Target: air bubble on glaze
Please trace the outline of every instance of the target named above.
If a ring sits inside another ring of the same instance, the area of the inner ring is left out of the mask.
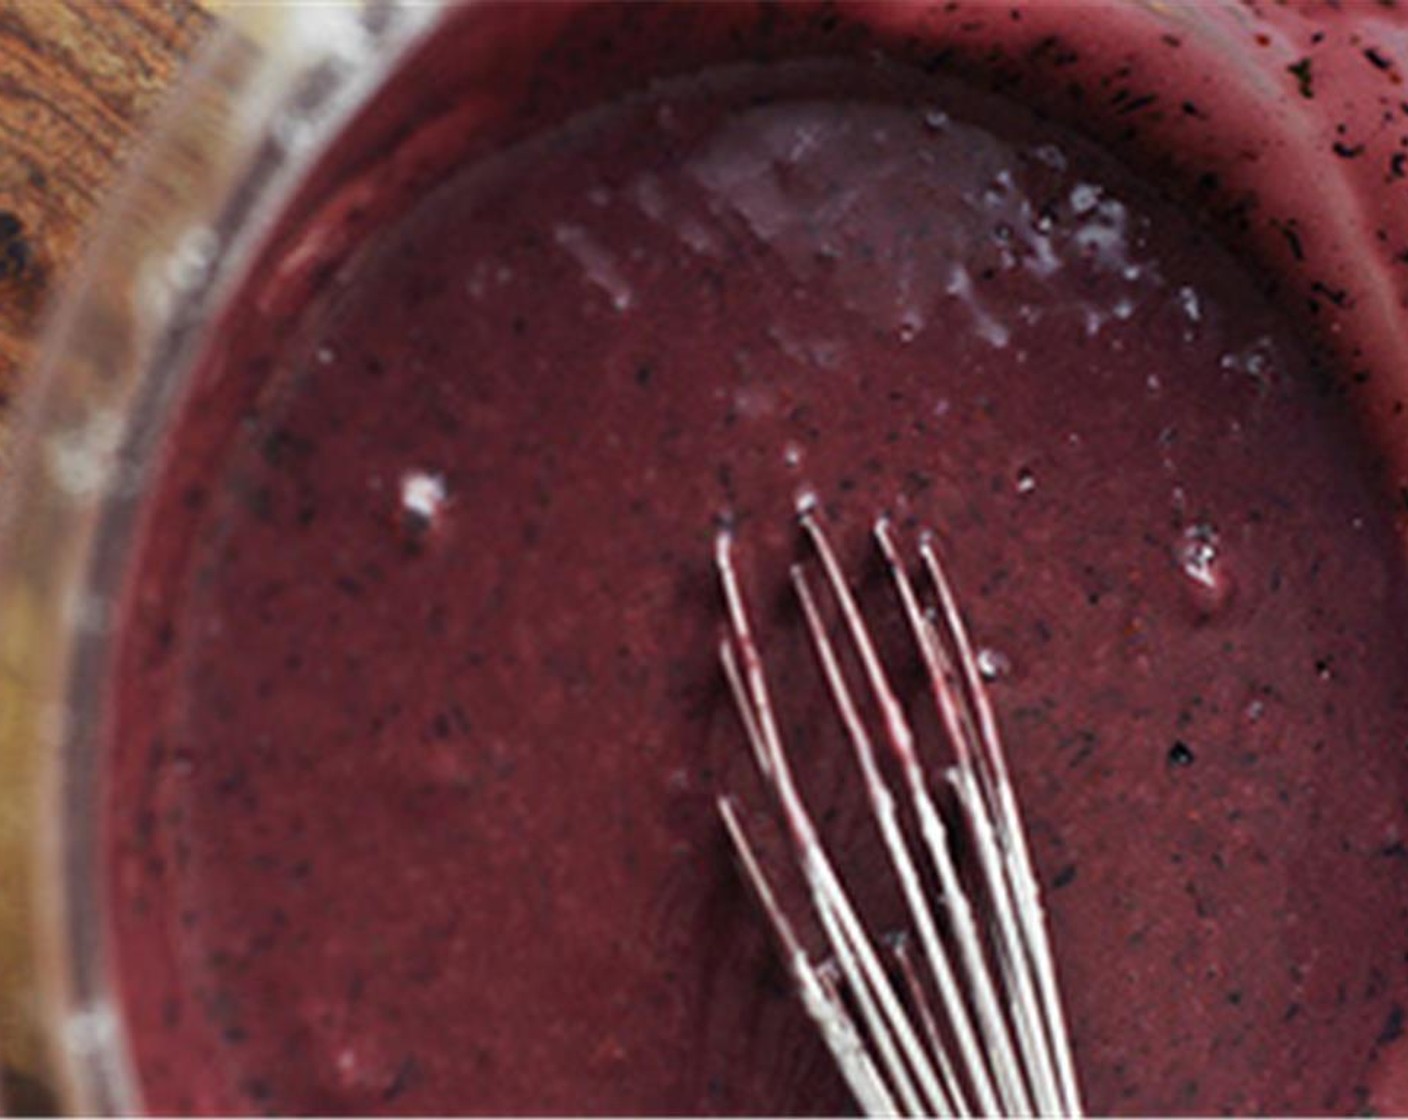
[[[795,441],[788,441],[784,446],[782,452],[782,458],[785,465],[790,469],[797,470],[804,461],[805,454],[801,445]]]
[[[1174,547],[1174,557],[1194,606],[1204,615],[1211,615],[1226,606],[1232,595],[1235,584],[1217,529],[1209,522],[1201,521],[1185,528]]]
[[[448,497],[447,485],[442,475],[420,470],[411,470],[402,475],[400,482],[400,501],[403,512],[410,518],[428,526],[433,526],[439,518]]]
[[[1037,482],[1034,472],[1028,467],[1022,467],[1016,472],[1015,485],[1016,492],[1020,495],[1029,495],[1037,489]]]
[[[1183,286],[1178,289],[1177,298],[1182,312],[1190,323],[1199,323],[1202,319],[1202,311],[1201,302],[1196,291],[1191,286]]]
[[[621,272],[613,256],[584,227],[564,224],[554,227],[554,239],[581,267],[588,281],[603,291],[608,297],[614,309],[619,312],[627,311],[633,306],[635,299],[634,291]]]
[[[1243,375],[1251,381],[1259,397],[1264,397],[1271,392],[1275,382],[1276,355],[1274,341],[1268,336],[1262,335],[1241,349],[1224,353],[1220,359],[1219,366],[1226,373]]]
[[[1215,566],[1218,558],[1217,535],[1213,527],[1203,522],[1185,529],[1177,549],[1177,554],[1182,570],[1186,576],[1204,587],[1211,588],[1216,586]]]
[[[989,647],[983,647],[976,652],[976,663],[980,675],[985,681],[992,682],[1009,675],[1011,670],[1011,663],[1009,658],[999,650]]]
[[[909,343],[915,340],[923,329],[926,322],[925,317],[916,310],[911,308],[902,314],[896,333],[901,342]]]
[[[999,203],[1010,197],[1014,193],[1015,183],[1010,171],[1003,169],[994,176],[984,192],[984,200],[991,205]]]
[[[1143,268],[1129,257],[1130,241],[1128,227],[1128,213],[1124,205],[1115,199],[1104,199],[1091,211],[1086,214],[1087,220],[1077,228],[1071,239],[1078,249],[1106,271],[1116,274],[1128,281],[1140,279]]]
[[[1100,188],[1092,184],[1082,182],[1075,185],[1071,190],[1069,197],[1070,206],[1078,217],[1093,211],[1100,200],[1101,192]]]

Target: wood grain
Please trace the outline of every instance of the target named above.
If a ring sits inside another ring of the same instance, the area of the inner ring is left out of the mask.
[[[0,404],[13,393],[17,376],[32,354],[36,327],[46,299],[80,250],[83,233],[122,159],[154,104],[211,20],[206,10],[188,0],[139,0],[121,5],[88,0],[0,0]]]
[[[206,7],[192,0],[0,0],[0,421],[34,352],[44,308],[82,250],[85,231],[156,104],[213,20]],[[28,837],[5,822],[25,819],[14,811],[13,800],[23,793],[0,785],[0,1106],[19,1114],[47,1113],[54,1105],[39,1077],[32,1028],[21,1001],[4,996],[31,989],[25,971],[31,967],[24,937],[30,916],[23,890],[6,892],[5,884],[27,883]]]

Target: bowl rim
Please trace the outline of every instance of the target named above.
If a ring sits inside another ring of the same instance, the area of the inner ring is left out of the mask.
[[[81,1114],[134,1114],[144,1110],[107,959],[95,712],[112,620],[104,591],[122,564],[154,442],[178,401],[205,321],[239,283],[290,198],[340,130],[447,10],[446,0],[348,0],[340,4],[236,5],[223,11],[154,116],[145,140],[104,205],[88,247],[42,329],[40,350],[0,446],[8,470],[0,499],[0,768],[7,776],[0,807],[19,844],[0,854],[9,876],[5,931],[18,947],[17,983],[0,986],[6,1062],[50,1093],[60,1109]]]

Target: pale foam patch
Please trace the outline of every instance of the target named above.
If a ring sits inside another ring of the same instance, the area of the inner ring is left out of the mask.
[[[706,194],[719,221],[741,218],[755,238],[773,248],[799,282],[830,284],[844,306],[902,341],[913,342],[942,318],[952,322],[945,303],[961,304],[977,337],[995,350],[1008,346],[1017,330],[1056,316],[1068,317],[1090,334],[1129,320],[1163,287],[1156,265],[1141,252],[1136,224],[1125,204],[1096,183],[1078,182],[1060,200],[1034,199],[1023,190],[1022,162],[1060,170],[1067,159],[1056,145],[1044,144],[1024,153],[985,132],[950,119],[891,105],[844,105],[821,101],[763,106],[737,115],[722,127],[687,166],[687,174]],[[662,221],[671,209],[659,181],[637,188],[642,209]],[[1002,274],[1021,275],[1023,300],[993,298],[989,281]],[[1072,284],[1062,275],[1073,266],[1102,278],[1098,296]],[[1184,312],[1197,307],[1196,292],[1178,294]],[[916,148],[922,172],[915,174]]]

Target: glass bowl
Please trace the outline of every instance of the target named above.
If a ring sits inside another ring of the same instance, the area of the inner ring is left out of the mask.
[[[389,157],[387,145],[338,149],[338,139],[355,117],[384,139],[430,122],[426,99],[385,100],[387,85],[432,59],[427,72],[491,103],[537,63],[532,35],[501,52],[502,5],[366,0],[340,5],[239,6],[204,48],[156,121],[148,145],[107,206],[90,251],[50,319],[45,343],[3,447],[8,471],[0,522],[0,875],[6,887],[0,918],[0,1039],[7,1065],[75,1113],[137,1113],[143,1106],[107,961],[99,816],[102,761],[97,732],[114,603],[154,455],[222,309],[260,267],[302,268],[347,248],[298,242],[299,221],[346,198],[368,169],[428,185],[450,168],[446,160]],[[1357,395],[1399,485],[1408,485],[1408,441],[1399,430],[1408,348],[1408,206],[1403,205],[1408,104],[1398,59],[1408,59],[1408,20],[1389,7],[1108,1],[1096,4],[868,5],[863,18],[898,39],[921,30],[937,44],[936,62],[1021,98],[1038,99],[1210,213],[1229,239],[1282,278],[1286,300],[1298,302],[1339,350],[1346,391]],[[463,153],[492,131],[490,109],[454,119],[464,133]]]

